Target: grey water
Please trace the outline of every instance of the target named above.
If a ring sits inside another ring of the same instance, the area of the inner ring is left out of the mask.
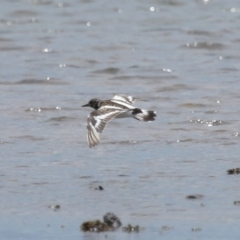
[[[240,206],[233,203],[240,200],[240,175],[227,175],[227,169],[240,167],[239,158],[240,124],[240,6],[237,0],[224,1],[204,0],[152,0],[116,1],[76,0],[69,1],[45,0],[0,0],[0,198],[0,239],[185,239],[240,239]],[[93,149],[88,149],[86,135],[86,121],[91,109],[80,108],[92,98],[110,99],[116,93],[122,93],[148,100],[135,102],[137,107],[157,111],[157,120],[148,124],[131,119],[117,119],[110,122],[101,136],[101,143]],[[100,233],[82,232],[79,227],[84,221],[99,219],[107,212],[114,212],[121,220],[124,227],[129,223],[144,228],[138,233],[126,233],[122,231]],[[187,199],[188,195],[201,194],[201,199]],[[57,212],[49,206],[61,205]],[[94,189],[102,185],[103,191]]]

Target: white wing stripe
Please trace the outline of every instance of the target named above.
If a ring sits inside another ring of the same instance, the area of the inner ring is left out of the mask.
[[[112,100],[116,100],[131,104],[134,103],[134,102],[136,98],[132,97],[133,96],[129,96],[122,94],[116,94],[118,95],[114,95],[112,99]]]
[[[109,109],[118,110],[122,110],[122,108],[118,106],[115,106],[105,105],[100,108],[101,110],[104,109],[108,110]],[[120,101],[120,103],[118,102],[115,103],[122,104]]]

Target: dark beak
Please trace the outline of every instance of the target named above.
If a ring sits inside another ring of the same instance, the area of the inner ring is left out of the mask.
[[[88,104],[82,105],[82,107],[86,107],[90,106],[89,103]]]

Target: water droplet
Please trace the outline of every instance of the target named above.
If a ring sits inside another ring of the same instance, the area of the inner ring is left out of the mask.
[[[118,13],[122,13],[122,9],[119,8],[118,11]]]
[[[233,135],[233,136],[238,137],[239,136],[239,132],[235,132]]]
[[[66,64],[59,64],[59,67],[62,68],[66,67]]]
[[[28,110],[36,112],[41,112],[41,109],[39,108],[31,108]]]
[[[41,50],[43,51],[41,52],[48,53],[52,52],[52,50],[47,48],[46,48],[45,48]]]
[[[89,22],[88,21],[86,25],[88,26],[91,26],[91,23]]]
[[[163,71],[166,72],[172,72],[172,70],[171,69],[163,68]]]
[[[56,5],[60,8],[64,7],[63,6],[63,3],[59,3]]]
[[[151,12],[155,11],[155,7],[151,6],[153,7],[150,7],[150,11],[153,11]]]

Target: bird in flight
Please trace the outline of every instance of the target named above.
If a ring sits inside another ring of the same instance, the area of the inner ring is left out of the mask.
[[[110,100],[91,99],[88,103],[81,107],[91,107],[95,109],[94,111],[90,113],[87,119],[87,130],[88,128],[87,138],[88,144],[90,148],[95,146],[99,143],[100,139],[100,135],[106,126],[108,122],[115,118],[128,118],[130,117],[145,122],[154,121],[156,116],[156,111],[146,110],[134,107],[133,104],[137,99],[140,100],[142,99],[136,98],[122,94],[118,94],[113,96]]]

